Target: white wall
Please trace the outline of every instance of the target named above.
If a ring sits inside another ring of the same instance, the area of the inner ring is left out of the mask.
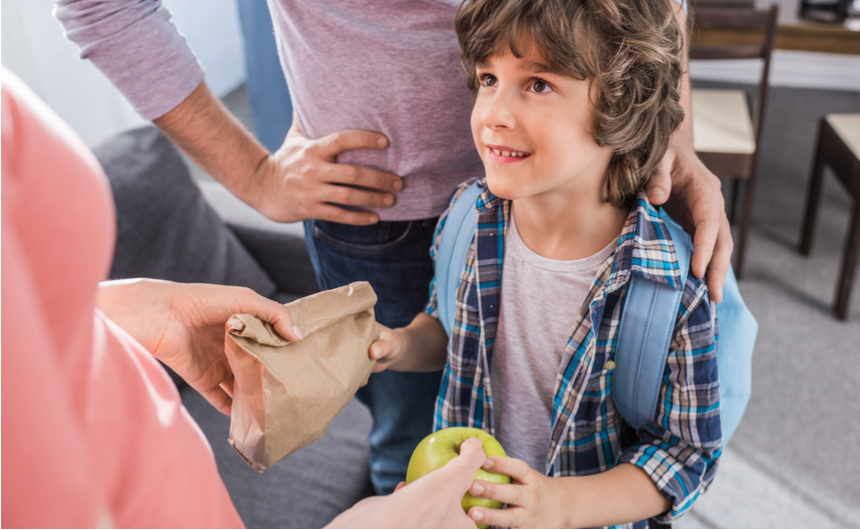
[[[2,16],[0,20],[0,62],[19,76],[80,134],[87,143],[95,144],[118,131],[145,123],[109,81],[88,61],[79,59],[77,46],[64,38],[61,26],[52,16],[53,2],[49,0],[2,0]],[[173,22],[185,37],[205,68],[207,82],[217,95],[222,96],[239,86],[245,79],[244,52],[235,0],[165,0],[164,4],[174,13]]]
[[[187,40],[206,70],[206,82],[215,94],[222,97],[242,84],[246,77],[243,41],[236,2],[241,0],[163,0],[175,16],[171,19]]]

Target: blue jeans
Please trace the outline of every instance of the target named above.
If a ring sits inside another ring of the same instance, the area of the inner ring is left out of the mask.
[[[326,290],[361,280],[370,281],[378,297],[375,313],[377,321],[391,328],[406,326],[424,307],[429,297],[429,285],[434,273],[429,251],[437,219],[384,223],[364,227],[321,221],[305,221],[306,239],[320,288]],[[367,385],[358,390],[357,397],[371,410],[373,424],[369,439],[371,450],[371,479],[377,494],[389,494],[405,477],[410,457],[417,444],[431,432],[435,402],[441,380],[441,372],[425,373],[382,372],[371,376]]]

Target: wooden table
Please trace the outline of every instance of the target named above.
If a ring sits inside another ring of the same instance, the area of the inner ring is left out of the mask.
[[[799,17],[799,0],[755,0],[755,8],[764,9],[773,4],[779,4],[780,9],[778,26],[775,45],[777,49],[860,55],[860,18],[847,19],[843,24],[828,24]],[[759,44],[762,39],[762,30],[694,30],[692,40],[694,44],[708,45],[719,44]]]

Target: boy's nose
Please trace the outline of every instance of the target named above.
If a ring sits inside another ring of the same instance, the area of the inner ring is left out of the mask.
[[[509,105],[501,94],[497,94],[496,96],[490,99],[484,109],[482,117],[483,122],[486,127],[494,130],[503,129],[512,129],[516,126],[516,121]]]

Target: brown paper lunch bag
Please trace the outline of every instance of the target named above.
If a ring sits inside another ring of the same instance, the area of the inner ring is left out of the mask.
[[[230,443],[246,462],[259,471],[267,469],[286,456],[320,438],[332,420],[346,405],[358,389],[366,383],[376,362],[369,358],[368,349],[377,336],[374,308],[377,298],[369,282],[356,282],[343,287],[318,293],[287,304],[294,322],[304,336],[303,340],[293,343],[279,336],[270,324],[250,315],[233,315],[226,324],[226,353],[235,377],[231,421]]]

